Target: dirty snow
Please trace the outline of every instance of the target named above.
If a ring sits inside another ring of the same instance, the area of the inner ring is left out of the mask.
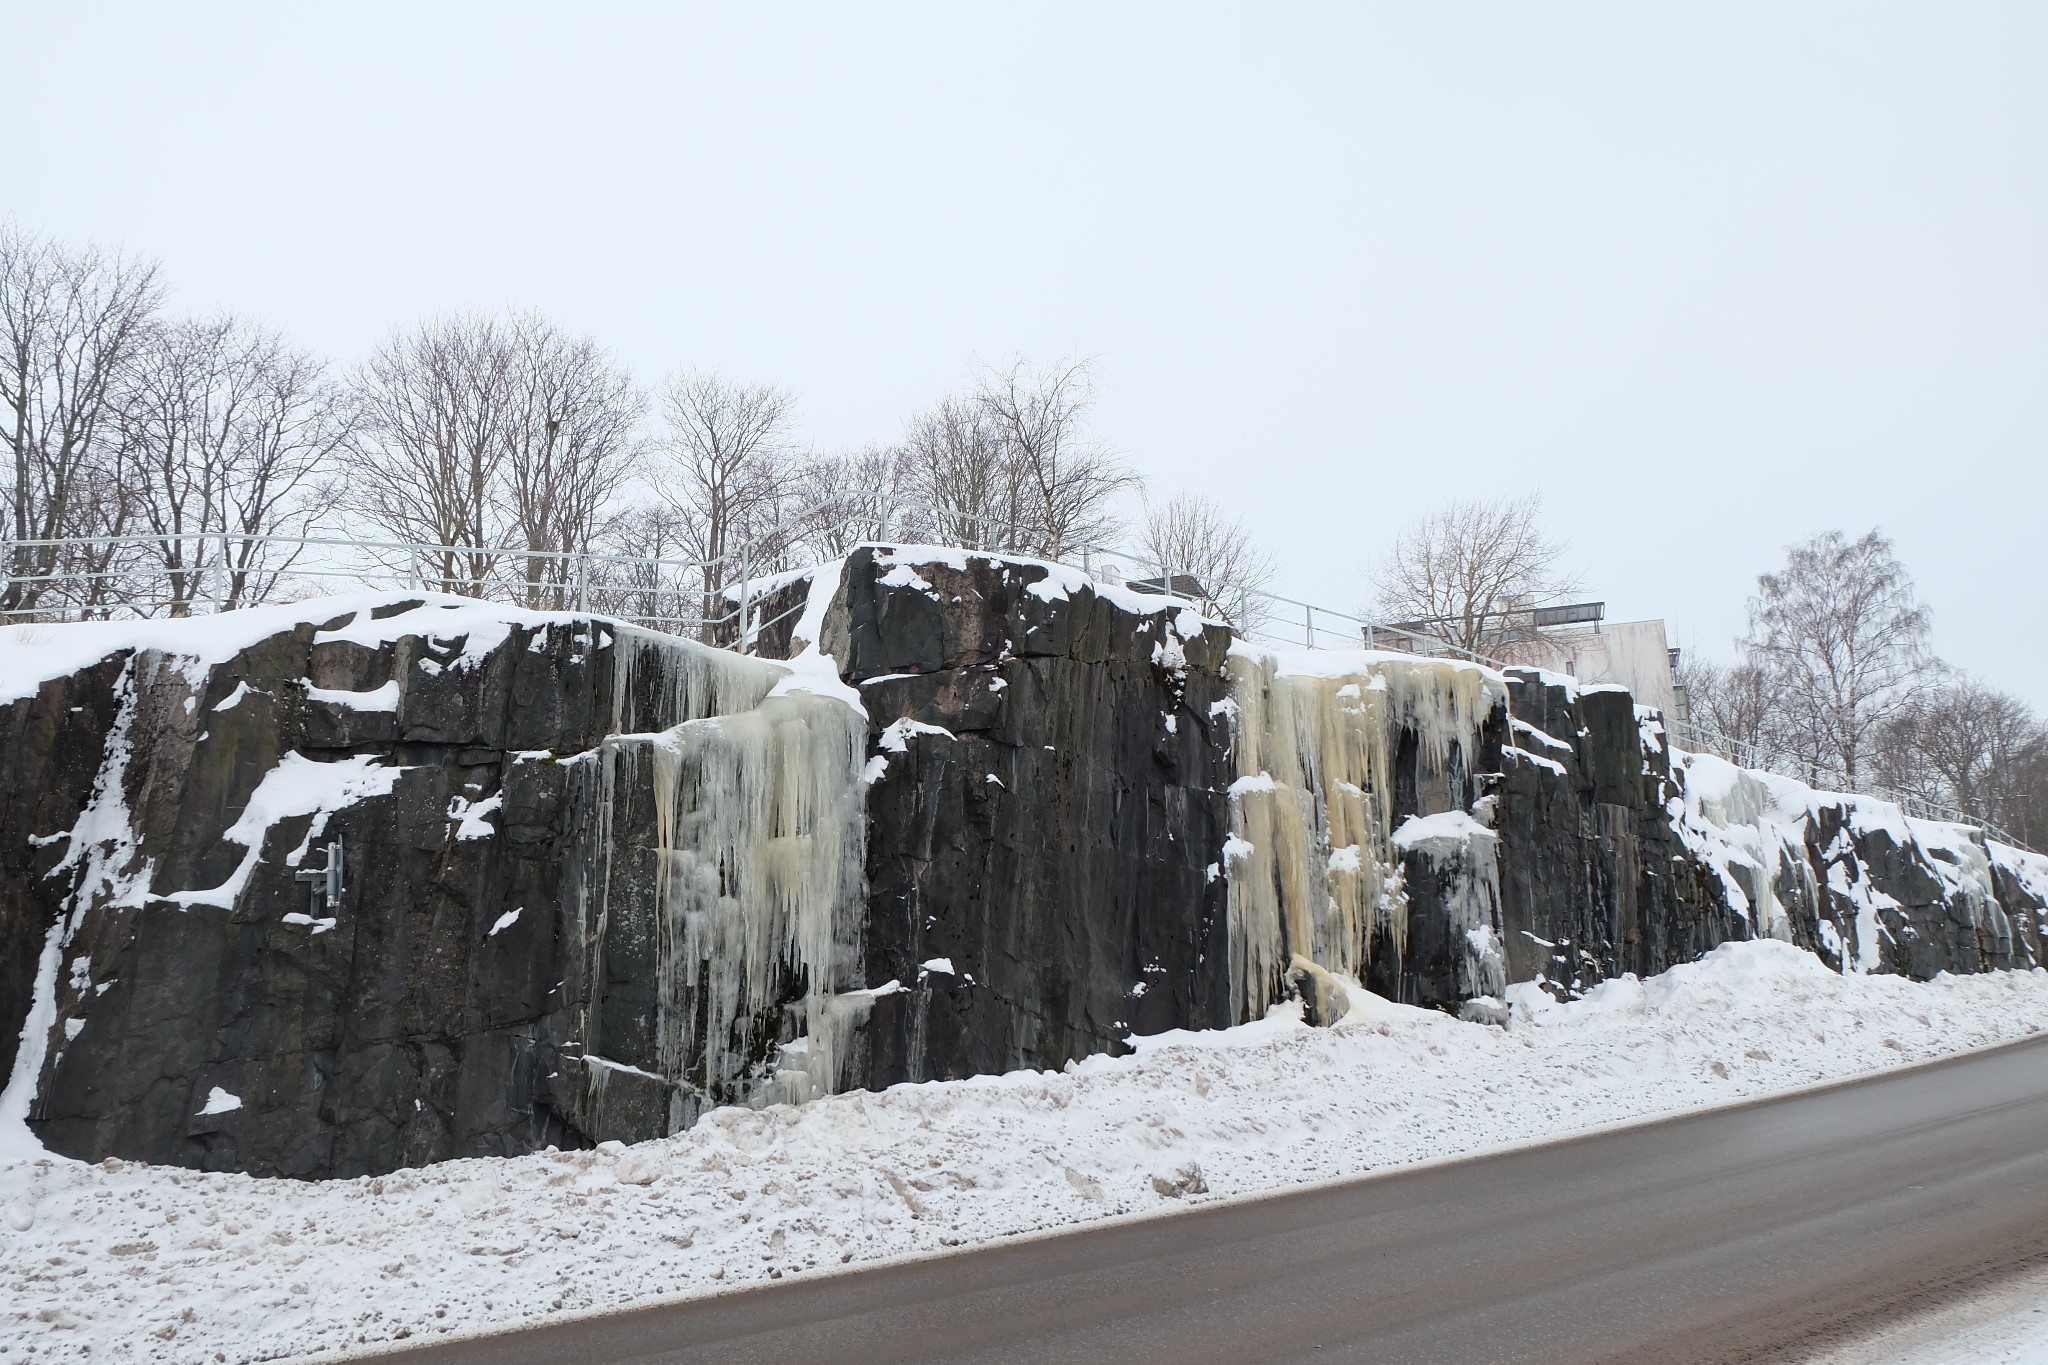
[[[1810,1365],[2048,1365],[2048,1271],[2037,1271],[2013,1279],[1890,1326],[1858,1342],[1814,1358]]]
[[[1113,1216],[1158,1212],[1753,1096],[2030,1035],[2048,1018],[2048,973],[1999,973],[1920,984],[1889,976],[1840,976],[1782,942],[1735,943],[1645,983],[1624,977],[1568,1005],[1520,988],[1507,1026],[1494,1028],[1389,1003],[1352,988],[1351,1015],[1331,1030],[1305,1027],[1296,1003],[1238,1029],[1134,1039],[1135,1055],[1036,1072],[829,1097],[799,1108],[718,1110],[678,1137],[624,1148],[463,1161],[375,1178],[309,1184],[123,1164],[20,1159],[0,1166],[0,1339],[56,1359],[247,1361],[434,1339],[916,1255]]]

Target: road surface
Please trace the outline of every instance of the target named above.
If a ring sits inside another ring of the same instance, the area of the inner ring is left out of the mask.
[[[597,1365],[642,1362],[1116,1361],[1376,1361],[1427,1364],[1793,1361],[1886,1319],[2048,1261],[2048,1038],[1803,1094],[1321,1189],[825,1278],[397,1353],[401,1365]]]

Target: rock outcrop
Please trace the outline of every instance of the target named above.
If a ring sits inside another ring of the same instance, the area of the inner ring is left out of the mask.
[[[1229,1026],[1297,995],[1315,1020],[1342,1015],[1351,978],[1388,997],[1495,1019],[1511,981],[1570,995],[1623,972],[1658,972],[1731,938],[1785,937],[1845,971],[1971,971],[2042,963],[2048,862],[1969,832],[1667,748],[1660,722],[1621,691],[1404,655],[1262,655],[1178,604],[1096,584],[1061,566],[963,552],[872,549],[783,584],[759,606],[764,660],[609,623],[447,599],[318,603],[187,622],[12,628],[0,648],[0,1074],[13,1076],[1,1106],[55,1152],[314,1178],[673,1132],[713,1104],[795,1102],[828,1090],[1063,1064],[1144,1032]]]

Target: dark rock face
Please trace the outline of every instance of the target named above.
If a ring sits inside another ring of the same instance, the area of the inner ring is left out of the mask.
[[[1936,974],[2044,965],[2042,930],[2048,911],[2041,882],[2027,883],[2015,862],[1995,861],[1980,831],[1947,843],[1921,842],[1896,821],[1863,819],[1857,802],[1818,795],[1803,821],[1759,849],[1730,850],[1712,825],[1690,817],[1687,770],[1675,770],[1660,725],[1644,720],[1625,691],[1571,688],[1518,669],[1511,680],[1515,744],[1500,754],[1496,824],[1502,841],[1501,898],[1510,980],[1539,980],[1566,997],[1621,973],[1648,975],[1694,958],[1723,942],[1777,933],[1841,970],[1885,971],[1924,980]],[[1743,777],[1750,801],[1767,800],[1761,780]]]
[[[1947,846],[1921,846],[1903,837],[1904,831],[1860,822],[1852,805],[1839,801],[1818,805],[1796,856],[1781,863],[1775,890],[1789,915],[1792,941],[1840,970],[1878,970],[1925,980],[1942,971],[1962,973],[2048,965],[2042,932],[2048,921],[2040,884],[2023,885],[2011,864],[1994,861],[1982,835]]]
[[[0,709],[0,790],[0,889],[0,1078],[13,1074],[21,1023],[28,1016],[36,973],[48,926],[56,922],[64,903],[63,887],[52,876],[66,852],[63,842],[35,836],[70,828],[89,800],[115,718],[120,681],[127,660],[109,659],[84,672],[45,681],[31,697]]]
[[[845,560],[830,596],[797,581],[759,605],[766,654],[822,648],[866,707],[865,727],[837,701],[773,696],[783,668],[595,621],[407,601],[252,631],[245,649],[212,664],[126,648],[0,709],[0,1061],[37,1000],[55,1012],[33,1033],[31,1127],[55,1152],[312,1178],[668,1133],[710,1105],[1062,1064],[1143,1032],[1232,1025],[1295,991],[1316,1021],[1342,1011],[1330,973],[1349,969],[1382,995],[1490,1018],[1503,982],[1535,981],[1566,997],[1620,973],[1656,973],[1730,940],[1778,933],[1842,968],[1928,975],[2042,963],[2048,864],[1961,839],[1931,843],[1832,797],[1758,835],[1760,786],[1675,760],[1627,694],[1519,672],[1449,731],[1429,712],[1412,663],[1398,699],[1370,661],[1247,713],[1262,664],[1189,612],[1085,586],[1069,571],[968,553],[906,561],[865,549]],[[1309,858],[1261,871],[1280,903],[1257,943],[1242,892],[1247,753],[1286,769]],[[830,906],[755,934],[791,875],[837,849],[853,860]],[[347,883],[338,906],[314,897],[305,879],[340,842]],[[785,786],[748,794],[715,770],[766,756]],[[1350,779],[1326,771],[1332,724],[1363,746]],[[792,857],[755,867],[732,841],[740,828]],[[844,796],[855,842],[832,843],[828,808]],[[1371,814],[1363,833],[1336,835],[1346,801]]]
[[[1569,996],[1624,972],[1645,976],[1695,958],[1722,942],[1752,937],[1746,921],[1728,906],[1717,875],[1687,853],[1666,808],[1677,789],[1659,732],[1645,741],[1630,694],[1618,689],[1571,690],[1532,671],[1511,674],[1510,743],[1486,756],[1486,766],[1498,772],[1496,822],[1504,853],[1500,867],[1503,931],[1510,981],[1543,980]]]
[[[870,551],[851,557],[823,641],[867,707],[878,773],[868,792],[866,979],[911,988],[876,1000],[850,1080],[865,1087],[1051,1065],[1118,1046],[1129,1033],[1227,1025],[1230,1020],[1223,881],[1210,871],[1228,834],[1228,732],[1213,709],[1224,697],[1228,632],[1210,624],[1180,635],[1177,608],[1135,618],[1096,594],[1046,593],[1046,570],[984,556],[916,566],[920,586],[888,586]]]
[[[511,628],[479,657],[465,657],[466,636],[434,635],[429,608],[421,630],[370,648],[301,625],[266,638],[192,679],[179,660],[127,650],[0,711],[0,723],[32,759],[8,770],[5,974],[9,992],[33,973],[50,924],[73,916],[54,985],[56,1011],[30,1121],[47,1146],[62,1153],[303,1176],[372,1172],[464,1155],[510,1154],[589,1139],[570,1125],[588,1103],[575,1051],[594,1003],[579,893],[588,858],[576,856],[595,812],[586,775],[566,759],[590,752],[613,727],[617,680],[611,628],[589,621]],[[257,831],[253,850],[231,836],[268,779],[290,760],[329,786],[355,767],[360,790],[327,810],[290,811]],[[297,871],[322,865],[321,847],[343,843],[347,884],[339,907],[312,900]],[[645,669],[623,700],[626,711],[658,709],[660,669]],[[46,836],[73,828],[102,836],[89,848]],[[201,1113],[215,1087],[240,1101],[225,1112]],[[230,885],[248,862],[240,894],[203,894]]]

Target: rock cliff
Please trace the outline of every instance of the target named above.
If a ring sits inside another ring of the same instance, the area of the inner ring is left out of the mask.
[[[1323,1020],[1343,1011],[1342,976],[1393,997],[1491,1019],[1510,981],[1571,995],[1615,974],[1657,972],[1733,937],[1785,937],[1844,971],[1972,971],[2042,963],[2048,862],[1967,831],[1668,749],[1659,720],[1616,689],[1384,653],[1267,656],[1177,604],[1095,584],[1061,566],[954,551],[872,548],[780,584],[760,603],[761,659],[596,620],[443,599],[332,601],[181,622],[12,627],[0,637],[0,984],[0,1122],[23,1122],[53,1152],[319,1178],[674,1131],[714,1104],[798,1101],[828,1090],[1063,1064],[1141,1033],[1237,1024],[1290,995]]]

